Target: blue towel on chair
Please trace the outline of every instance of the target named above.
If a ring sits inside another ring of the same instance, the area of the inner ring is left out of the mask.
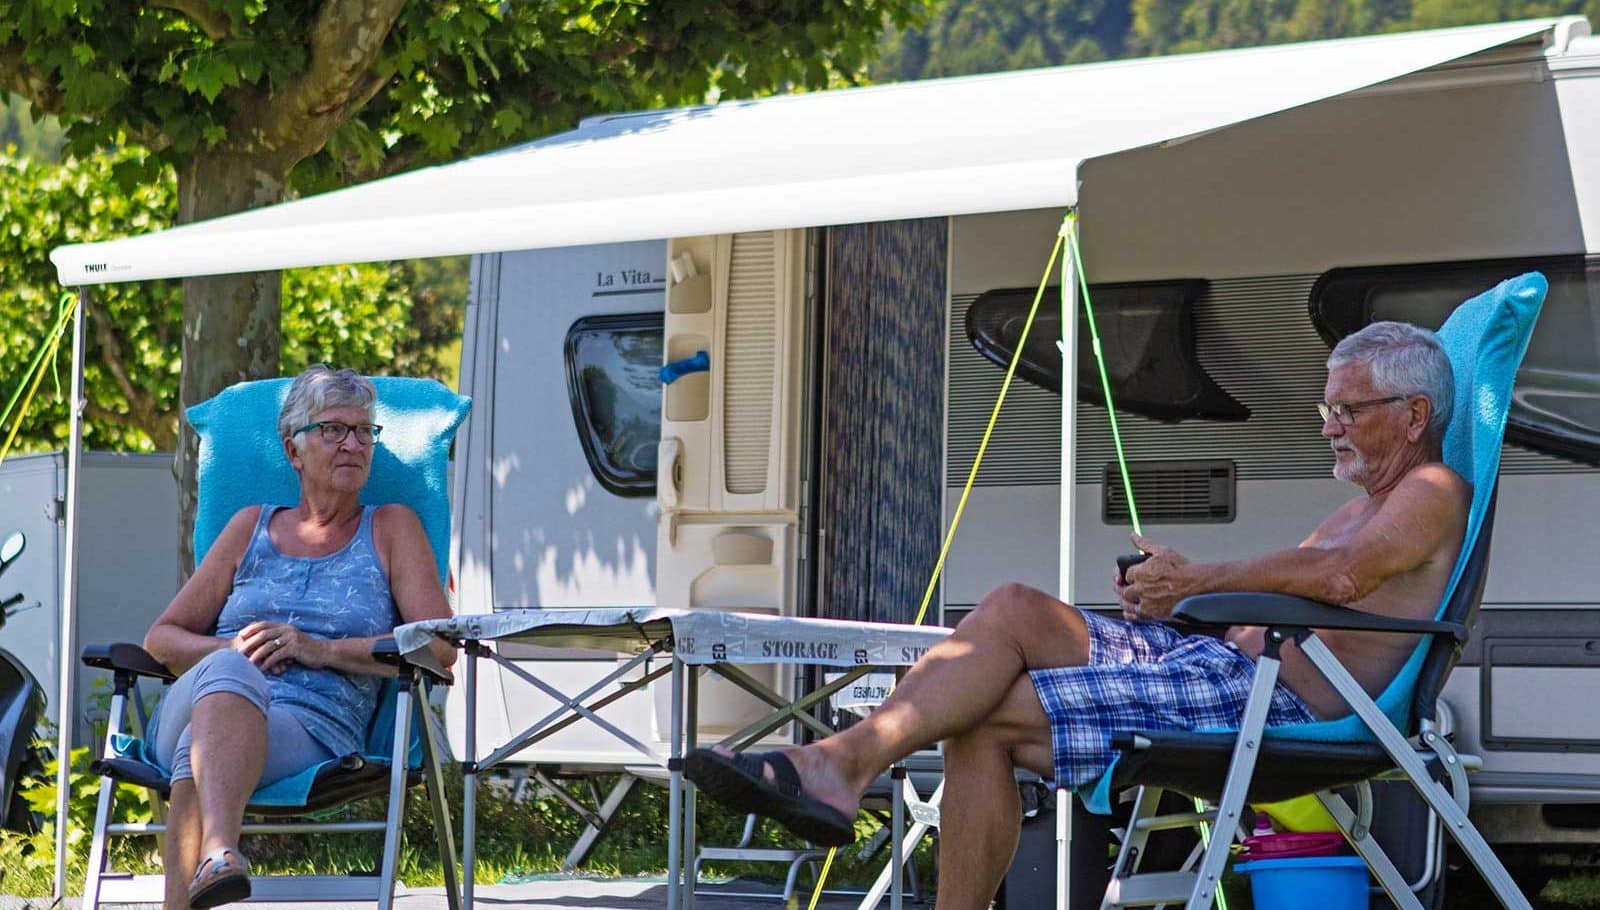
[[[1454,407],[1444,442],[1444,462],[1473,484],[1473,495],[1463,547],[1438,609],[1443,611],[1460,579],[1483,523],[1498,472],[1502,442],[1515,375],[1531,338],[1533,327],[1548,289],[1548,279],[1536,271],[1503,282],[1457,307],[1438,333],[1455,374],[1456,390]],[[1399,730],[1409,730],[1413,689],[1423,664],[1429,639],[1424,638],[1392,681],[1374,702]],[[1353,713],[1340,719],[1287,727],[1268,727],[1267,737],[1325,742],[1372,741],[1372,733]],[[1114,763],[1094,786],[1080,793],[1090,811],[1108,815]],[[1236,732],[1227,729],[1196,732]]]
[[[339,764],[340,759],[334,758],[314,765],[255,790],[250,797],[249,804],[253,806],[292,807],[305,805],[318,775],[325,769]],[[378,709],[373,717],[361,755],[368,762],[390,762],[393,756],[393,738],[398,682],[388,681],[380,692]],[[111,736],[111,756],[136,761],[160,770],[163,775],[170,778],[171,770],[159,762],[153,749],[144,739],[123,734]],[[422,724],[428,722],[429,707],[425,704],[413,704],[412,730],[407,753],[407,766],[411,769],[420,768],[422,763]]]
[[[237,384],[185,412],[199,436],[199,487],[203,492],[194,527],[194,549],[197,563],[234,514],[248,506],[264,503],[295,505],[299,499],[299,479],[289,464],[277,431],[277,417],[292,380],[285,378]],[[372,377],[378,393],[375,422],[386,427],[374,450],[371,475],[360,496],[363,504],[405,503],[416,512],[433,547],[440,579],[446,578],[450,535],[449,495],[447,476],[449,449],[454,434],[470,407],[470,401],[431,379]]]

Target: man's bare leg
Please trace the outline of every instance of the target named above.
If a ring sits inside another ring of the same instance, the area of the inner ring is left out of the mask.
[[[1049,778],[1053,770],[1053,753],[1049,725],[1031,681],[1024,677],[1016,680],[994,713],[978,727],[944,740],[945,791],[941,806],[940,873],[936,903],[939,910],[981,910],[987,908],[1014,856],[1020,832],[1021,807],[1013,769],[1019,766]]]
[[[950,637],[930,650],[907,674],[883,705],[860,723],[839,734],[787,753],[795,765],[806,792],[852,817],[867,786],[894,761],[936,743],[977,729],[993,716],[1019,683],[1032,693],[1032,683],[1025,677],[1028,669],[1081,665],[1087,662],[1087,628],[1081,613],[1044,593],[1022,585],[1011,584],[995,589],[964,619]],[[1034,696],[1038,724],[1048,744],[1048,723]]]

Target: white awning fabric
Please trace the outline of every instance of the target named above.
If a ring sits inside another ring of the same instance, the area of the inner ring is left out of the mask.
[[[573,131],[518,147],[257,210],[132,238],[57,248],[50,256],[66,286],[671,237],[1063,206],[1075,203],[1077,166],[1084,160],[1212,130],[1364,88],[1551,30],[1560,19],[1524,22],[1057,68],[784,96],[705,107],[596,118]]]

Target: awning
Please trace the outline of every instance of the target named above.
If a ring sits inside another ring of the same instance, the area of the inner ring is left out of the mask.
[[[1077,166],[1084,160],[1212,130],[1374,85],[1548,31],[1564,20],[1543,20],[1067,67],[794,95],[696,108],[594,118],[573,131],[513,148],[279,205],[127,239],[60,247],[50,255],[67,286],[671,237],[1063,206],[1075,203]]]

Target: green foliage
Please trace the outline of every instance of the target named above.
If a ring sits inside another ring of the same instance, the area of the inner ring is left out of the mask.
[[[1579,14],[1600,22],[1600,0],[946,0],[922,27],[885,32],[881,59],[869,69],[873,77],[884,80],[914,79],[1086,62],[1120,57],[1179,53],[1541,17]]]
[[[0,893],[19,895],[49,894],[53,886],[58,765],[54,756],[46,759],[44,775],[20,781],[19,788],[33,812],[44,821],[38,831],[26,834],[0,829]],[[90,771],[90,748],[82,746],[73,750],[69,777],[68,880],[81,884],[85,872],[101,778]],[[160,862],[149,839],[118,838],[111,859],[120,868],[146,872],[159,871]],[[146,823],[155,819],[147,790],[122,785],[115,801],[114,823]],[[47,751],[52,743],[40,740],[38,747]]]
[[[149,160],[144,149],[128,148],[51,164],[0,154],[0,287],[0,387],[8,398],[43,340],[55,314],[59,292],[47,252],[55,246],[159,229],[176,220],[176,187],[171,168],[160,170],[158,179],[124,188],[119,178]],[[451,377],[453,366],[445,363],[449,343],[458,333],[466,295],[462,260],[445,260],[421,273],[413,265],[365,265],[296,270],[285,275],[282,321],[286,336],[280,364],[287,373],[319,361],[354,367],[365,372]],[[177,281],[106,285],[93,291],[86,381],[89,399],[85,443],[93,448],[136,451],[171,450],[176,438],[182,291]],[[63,344],[57,355],[58,382],[46,378],[23,426],[17,449],[24,451],[61,447],[68,437],[67,413],[58,389],[70,369],[70,344]],[[413,294],[412,275],[442,282],[441,288]]]
[[[709,95],[744,96],[786,87],[824,86],[839,75],[852,80],[876,51],[878,34],[885,25],[907,26],[928,0],[672,0],[542,0],[536,3],[504,3],[499,0],[431,0],[404,4],[349,104],[330,114],[346,118],[294,176],[301,189],[329,187],[350,178],[499,146],[564,129],[590,113],[704,101]],[[15,71],[35,102],[67,122],[71,148],[80,155],[128,140],[155,149],[146,175],[222,148],[264,152],[235,128],[254,125],[254,109],[305,88],[324,73],[318,63],[351,53],[348,46],[317,47],[317,33],[362,37],[334,30],[349,3],[218,0],[129,5],[111,0],[0,0],[0,77]],[[289,115],[318,128],[330,113],[311,103]]]

